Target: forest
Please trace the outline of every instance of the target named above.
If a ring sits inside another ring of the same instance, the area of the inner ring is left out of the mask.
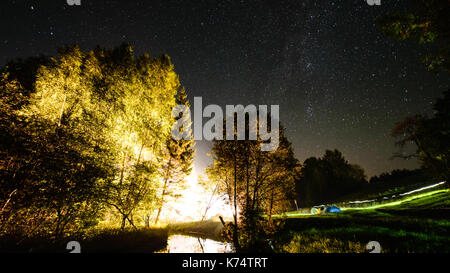
[[[268,142],[259,137],[255,140],[240,140],[235,123],[233,140],[216,139],[211,142],[211,163],[198,181],[210,195],[205,195],[204,200],[218,196],[231,211],[231,219],[220,215],[210,219],[204,219],[211,202],[203,209],[200,222],[180,223],[163,221],[161,216],[170,204],[176,203],[188,186],[187,177],[192,175],[196,145],[190,131],[183,131],[191,137],[176,140],[172,136],[173,123],[189,117],[182,114],[173,116],[172,110],[178,105],[190,106],[191,91],[180,83],[180,76],[168,55],[137,54],[130,44],[122,44],[111,48],[99,47],[86,51],[77,44],[60,48],[55,56],[42,55],[8,61],[0,70],[0,252],[66,252],[67,241],[79,241],[88,252],[156,252],[166,248],[170,235],[200,233],[205,237],[229,244],[235,252],[366,252],[365,245],[374,234],[385,241],[385,250],[395,252],[435,251],[448,252],[448,197],[450,173],[450,90],[446,90],[433,104],[433,116],[414,114],[398,121],[389,134],[399,150],[392,157],[418,160],[420,167],[415,170],[394,170],[369,178],[358,162],[349,162],[339,149],[325,149],[321,157],[312,156],[300,161],[296,156],[282,119],[278,128],[279,144],[276,150],[262,150],[260,146]],[[422,58],[424,69],[437,70],[448,74],[448,6],[442,6],[440,1],[433,1],[426,13],[385,16],[378,21],[380,32],[388,37],[432,45],[432,50]],[[385,203],[389,196],[408,196],[404,192],[428,186],[439,182],[439,190],[410,199],[395,199],[393,204]],[[320,205],[337,205],[343,210],[339,215],[312,215],[309,209]],[[365,198],[370,200],[370,206],[354,209],[347,201]],[[403,225],[411,227],[403,234],[405,241],[399,242],[398,228]],[[357,230],[363,236],[355,242]]]
[[[119,237],[115,232],[142,232],[158,224],[160,214],[168,200],[175,200],[192,168],[195,145],[194,139],[173,139],[171,133],[171,125],[183,116],[172,116],[171,109],[176,105],[190,106],[185,89],[181,87],[169,57],[151,58],[147,55],[135,56],[131,46],[123,45],[111,50],[99,48],[86,52],[75,46],[62,49],[57,57],[48,58],[42,57],[11,62],[1,70],[1,98],[1,238],[6,242],[26,243],[37,239],[57,243],[72,237],[101,236],[105,229]],[[336,201],[346,196],[373,188],[391,178],[396,181],[405,176],[411,184],[411,177],[428,180],[434,178],[448,180],[448,129],[450,92],[435,103],[435,115],[430,118],[414,116],[399,122],[391,133],[397,138],[400,148],[408,142],[415,142],[418,151],[411,155],[421,160],[423,169],[415,171],[397,171],[368,179],[360,166],[348,162],[339,150],[327,150],[321,158],[310,157],[301,164],[295,157],[291,144],[285,135],[283,126],[279,130],[279,145],[275,151],[261,151],[262,140],[238,140],[235,130],[235,140],[214,140],[212,150],[213,163],[207,169],[206,187],[215,185],[215,192],[226,199],[232,211],[233,219],[227,223],[221,218],[225,228],[220,232],[239,252],[267,248],[266,238],[279,238],[282,222],[273,217],[288,211]]]

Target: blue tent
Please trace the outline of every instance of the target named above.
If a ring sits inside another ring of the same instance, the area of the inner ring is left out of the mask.
[[[337,213],[342,211],[337,207],[335,206],[329,206],[331,207],[328,207],[325,209],[325,213]]]

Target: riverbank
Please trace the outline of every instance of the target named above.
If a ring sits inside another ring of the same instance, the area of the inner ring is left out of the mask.
[[[167,228],[169,235],[185,235],[198,237],[207,239],[211,239],[217,241],[222,241],[223,239],[220,235],[221,229],[222,231],[223,226],[221,222],[217,221],[207,220],[209,221],[201,221],[181,223],[168,224]]]
[[[68,242],[73,241],[78,242],[82,253],[152,253],[163,249],[167,246],[168,236],[168,228],[144,228],[139,230],[128,229],[124,230],[116,229],[103,229],[91,231],[83,236],[75,236],[58,240],[50,240],[47,238],[26,238],[24,239],[11,237],[5,238],[0,238],[0,251],[8,253],[67,253],[72,250],[67,248]]]

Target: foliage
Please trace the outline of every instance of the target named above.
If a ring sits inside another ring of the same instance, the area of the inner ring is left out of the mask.
[[[384,16],[378,20],[378,24],[384,34],[400,41],[407,40],[414,40],[421,44],[428,45],[428,51],[422,59],[430,70],[435,70],[442,68],[450,73],[449,48],[449,43],[450,23],[449,19],[450,7],[448,0],[416,0],[414,3],[414,9],[406,14],[395,13]]]
[[[418,115],[407,117],[403,120],[397,123],[390,135],[398,139],[397,144],[402,150],[397,156],[405,158],[416,157],[420,160],[423,166],[434,171],[434,176],[440,179],[447,181],[447,186],[450,178],[450,165],[449,167],[450,151],[450,89],[444,93],[444,98],[439,98],[434,107],[435,113],[432,118],[426,118]],[[415,153],[411,154],[403,154],[403,148],[409,143],[415,144],[417,148]]]
[[[111,172],[114,168],[111,159],[111,155],[104,149],[94,144],[97,140],[95,135],[78,133],[67,124],[59,124],[44,117],[36,114],[25,114],[22,110],[32,105],[32,100],[22,95],[33,92],[26,89],[6,71],[2,73],[1,89],[3,94],[1,101],[1,129],[0,194],[4,205],[1,211],[1,233],[23,234],[29,237],[43,232],[53,238],[58,238],[65,232],[75,232],[95,224],[98,213],[102,208],[100,201],[105,194],[105,189],[110,181]]]
[[[147,54],[135,56],[130,46],[123,45],[111,50],[98,48],[88,52],[82,51],[77,45],[60,49],[57,57],[42,57],[12,62],[0,70],[0,176],[0,235],[15,234],[20,240],[40,234],[55,239],[72,234],[86,231],[102,220],[104,212],[115,208],[124,228],[127,221],[134,226],[133,215],[145,207],[151,208],[156,199],[156,193],[159,186],[159,162],[163,155],[173,120],[171,112],[179,86],[178,78],[168,56],[153,59]]]
[[[374,176],[370,178],[369,182],[370,184],[379,183],[391,183],[399,180],[408,179],[416,179],[413,177],[418,176],[420,176],[423,172],[423,170],[418,169],[414,170],[402,169],[395,169],[390,172],[384,172],[377,176]]]
[[[298,204],[303,207],[307,207],[320,204],[324,202],[330,202],[342,196],[359,190],[367,184],[366,178],[363,169],[357,165],[349,164],[338,150],[331,151],[327,150],[322,158],[317,158],[313,157],[306,159],[301,168],[300,175],[296,182],[297,200]]]
[[[185,177],[191,173],[195,150],[193,149],[195,144],[191,132],[184,132],[182,127],[181,134],[186,134],[191,138],[176,140],[171,137],[167,139],[161,166],[161,176],[164,182],[163,183],[162,191],[160,197],[160,203],[155,221],[155,224],[158,223],[159,218],[163,205],[167,198],[175,199],[180,196],[177,192],[182,191],[185,181]],[[190,107],[186,92],[184,88],[182,88],[176,98],[176,104]],[[180,119],[186,119],[189,121],[190,117],[179,116],[174,118],[174,123]],[[185,124],[190,126],[189,122],[185,122]]]
[[[225,232],[229,236],[233,236],[232,240],[237,250],[239,251],[260,245],[267,245],[267,236],[263,228],[267,220],[270,224],[272,214],[283,210],[290,205],[294,198],[294,178],[298,169],[298,164],[293,154],[291,144],[285,136],[283,127],[279,132],[279,147],[274,151],[261,151],[262,139],[252,140],[237,140],[236,123],[235,118],[235,140],[215,140],[212,148],[213,156],[213,164],[206,169],[210,180],[218,183],[218,190],[232,208],[235,223],[229,225]],[[268,215],[268,220],[260,218],[264,214]],[[248,123],[245,131],[249,133]]]
[[[364,243],[357,242],[342,240],[335,238],[328,238],[321,236],[317,235],[307,236],[299,234],[295,234],[291,242],[283,246],[283,252],[294,253],[364,253],[366,252]]]

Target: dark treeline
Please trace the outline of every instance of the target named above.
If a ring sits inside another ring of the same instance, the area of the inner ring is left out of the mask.
[[[416,183],[427,178],[426,170],[422,169],[411,170],[405,169],[396,169],[390,172],[384,172],[379,175],[374,176],[370,178],[369,182],[371,185],[384,184],[397,185],[401,185],[401,180],[415,180]]]
[[[308,207],[335,200],[345,195],[361,190],[367,183],[366,177],[363,170],[360,166],[348,163],[345,159],[340,151],[336,150],[333,151],[327,150],[322,158],[317,158],[313,157],[309,158],[303,163],[300,176],[296,184],[297,200],[298,207]]]

